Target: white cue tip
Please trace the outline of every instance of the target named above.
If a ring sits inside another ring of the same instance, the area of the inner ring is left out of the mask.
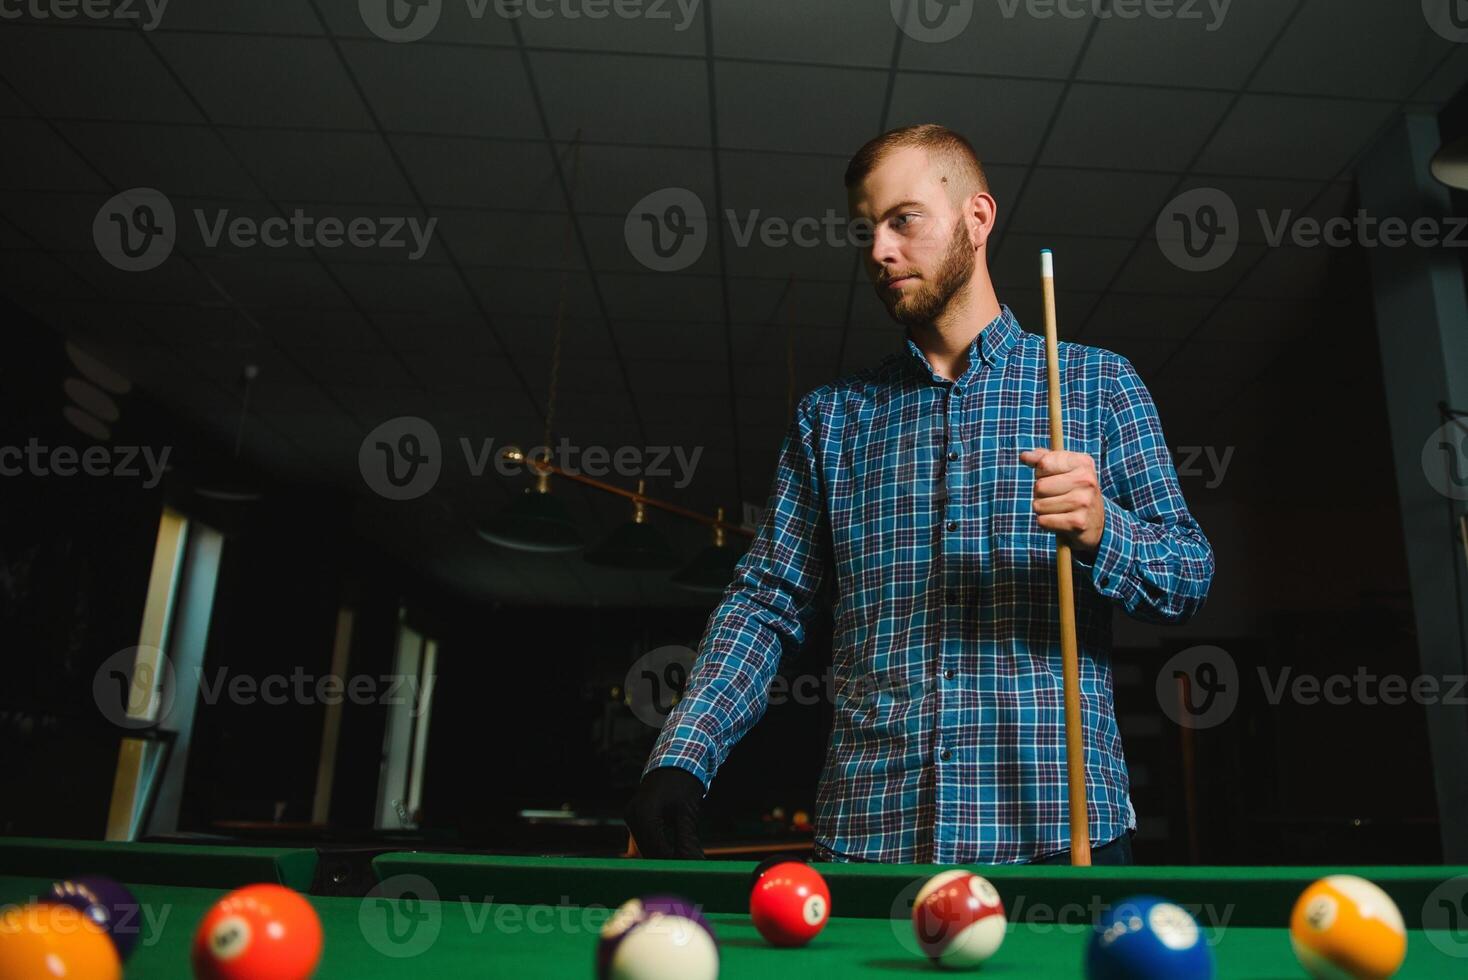
[[[1041,250],[1042,270],[1042,276],[1045,278],[1053,278],[1053,256],[1051,250],[1047,248]]]

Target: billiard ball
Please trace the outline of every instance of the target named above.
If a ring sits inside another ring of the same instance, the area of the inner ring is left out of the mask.
[[[758,931],[770,944],[780,947],[794,947],[804,945],[824,928],[830,913],[830,896],[827,884],[819,872],[804,862],[786,860],[764,870],[753,885],[750,895],[750,915]]]
[[[1171,902],[1152,896],[1133,896],[1116,903],[1099,919],[1091,936],[1086,956],[1086,977],[1090,980],[1211,980],[1214,974],[1213,956],[1201,929],[1187,910]]]
[[[922,885],[915,899],[913,910],[913,928],[920,950],[937,965],[962,968],[979,966],[995,954],[1004,940],[1007,922],[1003,905],[997,890],[983,877],[961,869],[940,872]]]
[[[632,899],[620,906],[601,929],[596,958],[597,980],[716,980],[719,970],[718,945],[711,927],[694,903],[678,896],[656,895]]]
[[[0,917],[0,978],[32,979],[62,977],[72,980],[122,980],[121,959],[104,929],[72,906],[47,903],[36,903],[7,909]]]
[[[269,883],[248,885],[227,894],[210,908],[196,930],[192,951],[194,976],[200,980],[302,980],[311,976],[322,954],[323,936],[319,917],[308,901],[290,888]]]
[[[126,887],[110,878],[98,875],[87,875],[54,882],[49,892],[41,898],[42,902],[71,906],[105,930],[117,949],[120,958],[126,960],[136,946],[141,930],[141,916],[139,902]]]
[[[1310,975],[1317,978],[1349,977],[1358,980],[1373,980],[1393,976],[1405,958],[1407,940],[1401,912],[1391,898],[1375,884],[1357,876],[1333,875],[1315,882],[1302,893],[1294,906],[1290,923],[1291,944],[1299,962]]]

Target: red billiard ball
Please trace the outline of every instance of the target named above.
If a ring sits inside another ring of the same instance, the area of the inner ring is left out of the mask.
[[[977,967],[996,953],[1005,936],[1007,920],[999,893],[987,879],[964,870],[954,869],[939,873],[927,881],[918,892],[913,909],[913,925],[915,934],[923,953],[938,965],[965,968]]]
[[[830,893],[824,878],[814,869],[800,861],[785,861],[766,868],[755,881],[750,896],[750,915],[757,929],[768,942],[778,947],[794,947],[803,945],[821,931],[830,916]]]
[[[283,885],[257,884],[237,889],[218,901],[203,918],[196,932],[192,952],[193,973],[198,980],[307,980],[312,974],[322,953],[323,933],[316,911],[304,897]]]

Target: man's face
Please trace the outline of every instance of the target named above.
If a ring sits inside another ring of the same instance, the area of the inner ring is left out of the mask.
[[[977,257],[962,214],[953,205],[948,188],[929,164],[927,153],[918,147],[892,151],[850,195],[851,213],[871,223],[873,237],[863,260],[879,298],[896,321],[908,327],[933,322],[971,278]]]

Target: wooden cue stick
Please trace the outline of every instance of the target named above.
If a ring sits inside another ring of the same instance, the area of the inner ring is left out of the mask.
[[[1065,711],[1071,865],[1088,867],[1091,863],[1084,757],[1084,740],[1081,722],[1078,657],[1071,547],[1057,535],[1056,553]],[[1042,252],[1042,281],[1048,378],[1050,445],[1051,451],[1065,451],[1058,360],[1058,337],[1052,252],[1045,248]]]

